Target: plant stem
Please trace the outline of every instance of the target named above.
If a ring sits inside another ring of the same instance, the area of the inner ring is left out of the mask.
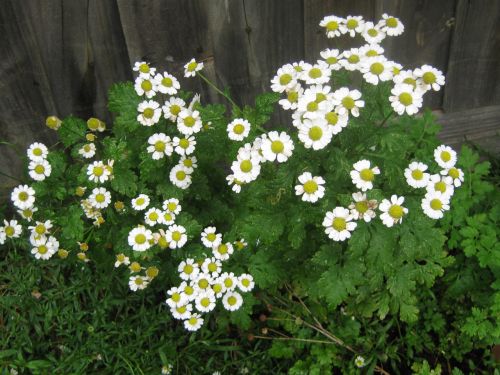
[[[384,126],[387,121],[394,113],[394,112],[392,109],[390,112],[378,126],[380,128]]]
[[[334,345],[336,344],[330,341],[319,340],[311,339],[305,339],[290,337],[276,337],[256,336],[252,336],[255,338],[269,340],[273,340],[294,341],[299,341],[313,343],[318,343],[325,344]]]
[[[201,78],[218,93],[223,96],[240,112],[241,112],[241,109],[240,108],[227,94],[220,90],[220,89],[201,73],[197,71],[197,75]]]
[[[4,176],[20,182],[24,182],[22,180],[8,174],[4,172],[0,171],[0,175],[3,175]]]

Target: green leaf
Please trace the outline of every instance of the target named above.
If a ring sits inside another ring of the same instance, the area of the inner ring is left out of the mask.
[[[58,130],[59,137],[65,146],[68,147],[78,142],[80,142],[84,139],[87,127],[85,121],[79,118],[73,116],[69,116],[63,120],[62,124]]]

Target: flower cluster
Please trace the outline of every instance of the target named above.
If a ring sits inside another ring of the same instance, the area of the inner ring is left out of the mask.
[[[235,276],[233,272],[222,272],[223,262],[227,261],[234,252],[234,245],[240,250],[247,245],[243,239],[235,242],[223,242],[222,234],[217,232],[216,227],[206,227],[201,235],[201,241],[206,248],[211,249],[212,255],[197,263],[195,259],[189,258],[179,264],[178,269],[179,277],[183,280],[179,286],[171,288],[168,292],[169,297],[166,301],[174,318],[179,320],[183,320],[185,329],[191,331],[197,331],[204,322],[201,314],[210,312],[215,308],[217,299],[222,299],[223,307],[229,311],[236,311],[243,305],[243,298],[240,292],[250,292],[255,286],[252,275],[246,274]]]

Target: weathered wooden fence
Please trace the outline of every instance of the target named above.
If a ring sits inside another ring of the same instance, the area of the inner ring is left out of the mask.
[[[408,67],[416,67],[427,62],[445,72],[447,83],[443,91],[427,96],[426,104],[443,115],[443,139],[455,144],[466,136],[496,151],[499,147],[500,107],[500,0],[0,0],[0,139],[24,147],[35,140],[52,143],[54,135],[43,126],[45,117],[51,113],[63,117],[72,113],[85,118],[92,116],[109,119],[106,104],[107,90],[113,82],[132,79],[131,67],[135,61],[145,59],[161,69],[167,69],[181,78],[182,65],[192,57],[205,61],[206,73],[221,86],[230,87],[234,97],[239,103],[252,103],[255,94],[268,89],[270,79],[278,67],[287,62],[299,60],[314,61],[319,57],[319,51],[328,46],[347,47],[353,42],[345,38],[328,40],[317,25],[323,16],[329,14],[341,15],[358,14],[377,21],[384,12],[398,16],[405,24],[405,35],[384,41],[386,55]],[[21,164],[17,155],[8,147],[0,145],[0,169],[12,175],[19,175]],[[183,80],[184,86],[200,92],[205,100],[219,100],[213,92],[196,80]],[[16,182],[0,178],[0,184],[12,184]],[[279,121],[286,121],[287,117],[279,116]]]

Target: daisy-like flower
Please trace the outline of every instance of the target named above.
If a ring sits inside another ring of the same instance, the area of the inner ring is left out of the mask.
[[[179,277],[184,280],[196,280],[200,271],[199,266],[194,260],[190,258],[185,261],[181,262],[178,267]]]
[[[227,128],[228,138],[235,141],[241,141],[248,136],[250,131],[251,125],[246,119],[237,118],[228,124]]]
[[[448,169],[454,167],[456,163],[457,159],[457,155],[455,151],[451,147],[443,145],[439,145],[434,152],[434,157],[436,162],[441,168]]]
[[[244,182],[237,179],[236,179],[234,174],[231,174],[226,177],[226,181],[227,180],[229,186],[231,186],[232,191],[236,193],[240,193],[241,191],[241,186],[245,184]]]
[[[445,77],[441,71],[431,66],[427,65],[424,65],[420,68],[415,69],[413,73],[418,79],[418,83],[421,89],[425,91],[431,90],[431,89],[435,91],[439,91],[441,87],[445,84]]]
[[[333,94],[334,102],[336,106],[336,111],[342,115],[349,112],[355,117],[359,117],[359,108],[364,107],[365,103],[363,100],[360,100],[361,96],[361,92],[357,90],[350,90],[345,87],[336,90]]]
[[[19,185],[12,191],[11,196],[11,200],[16,207],[22,210],[30,208],[34,205],[35,199],[35,190],[31,187],[27,185]]]
[[[347,126],[348,122],[348,116],[347,112],[341,115],[334,111],[329,111],[324,114],[324,119],[325,119],[332,134],[333,135],[340,133],[343,129],[343,128]]]
[[[242,182],[248,183],[256,179],[259,174],[261,169],[260,162],[261,160],[259,156],[251,152],[246,152],[238,154],[238,159],[232,163],[231,168],[233,172],[236,179]]]
[[[440,172],[441,175],[451,177],[453,180],[453,185],[456,187],[462,186],[461,185],[464,180],[464,174],[462,170],[458,168],[454,167],[450,167],[452,168],[445,169]]]
[[[3,232],[7,238],[19,238],[22,232],[22,227],[18,222],[17,220],[9,220],[11,221],[4,220],[4,226],[0,228],[0,232]]]
[[[175,221],[176,215],[168,211],[163,211],[162,214],[161,220],[158,221],[162,224],[169,225],[171,225],[175,223]]]
[[[414,74],[412,70],[402,70],[404,71],[400,71],[397,75],[394,75],[393,80],[395,84],[395,85],[406,84],[412,86],[413,90],[417,90],[417,78]]]
[[[379,21],[377,25],[380,29],[383,32],[390,36],[396,36],[401,35],[404,31],[404,26],[401,21],[397,18],[390,16],[385,13],[384,13],[381,20]]]
[[[137,275],[139,276],[130,276],[129,281],[129,286],[130,290],[134,291],[141,290],[145,289],[148,285],[149,283],[149,279],[145,276]]]
[[[342,60],[343,54],[337,49],[328,49],[328,48],[320,52],[321,57],[322,57],[328,66],[330,70],[339,70],[343,67],[340,63],[341,58]]]
[[[359,48],[359,54],[364,57],[366,58],[370,58],[379,56],[383,56],[384,52],[384,48],[377,44],[368,44]],[[391,68],[394,63],[395,62],[391,62]],[[364,64],[365,60],[363,58],[362,63]]]
[[[322,19],[319,25],[320,26],[325,28],[326,30],[326,34],[328,38],[332,38],[340,36],[341,34],[340,26],[344,24],[345,23],[345,19],[336,16],[330,15],[332,16],[327,16]]]
[[[21,215],[22,218],[29,222],[30,222],[33,220],[33,216],[36,211],[38,211],[38,208],[34,207],[32,207],[21,210],[16,211]]]
[[[286,90],[286,98],[280,100],[279,103],[282,107],[283,109],[288,110],[293,110],[297,109],[298,105],[298,102],[302,95],[304,91],[304,89],[298,84],[293,87],[293,88]]]
[[[41,181],[45,180],[45,178],[50,176],[51,172],[51,166],[49,162],[45,159],[44,159],[40,161],[30,161],[28,168],[29,168],[29,175],[33,180],[37,181]]]
[[[219,245],[215,246],[215,244],[212,248],[212,251],[215,258],[220,260],[222,261],[227,260],[229,259],[231,254],[233,254],[234,250],[233,245],[229,242],[225,243],[220,243]]]
[[[169,248],[169,243],[167,240],[165,231],[161,228],[157,233],[153,233],[154,241],[162,250]],[[158,220],[158,222],[164,224],[163,219],[162,221]],[[173,220],[170,224],[166,224],[169,225],[173,224]]]
[[[48,149],[45,145],[41,143],[36,142],[32,144],[31,144],[27,150],[27,155],[28,157],[31,161],[40,162],[47,158],[48,153]]]
[[[206,290],[205,292],[199,293],[195,300],[195,306],[198,311],[202,312],[207,313],[211,311],[215,308],[216,303],[215,293],[211,290]]]
[[[300,113],[301,121],[306,118],[310,119],[314,119],[323,117],[325,112],[330,111],[332,106],[329,100],[318,100],[318,93],[314,90],[307,89],[304,93],[299,100],[297,106],[297,112]]]
[[[358,48],[351,48],[350,50],[346,51],[343,52],[343,57],[344,57],[340,62],[345,69],[351,71],[358,70],[363,60],[363,57]]]
[[[150,202],[150,199],[148,195],[144,194],[141,194],[135,198],[134,197],[131,201],[132,208],[137,211],[141,211],[146,209]]]
[[[202,264],[201,267],[202,272],[205,273],[210,274],[213,278],[218,277],[222,269],[222,262],[214,257],[211,258],[206,258]]]
[[[173,249],[179,248],[183,247],[187,240],[186,230],[183,226],[174,224],[170,226],[166,232],[166,238],[169,243],[170,248]]]
[[[247,292],[251,291],[254,287],[255,283],[252,276],[249,274],[243,274],[238,277],[238,281],[237,286],[242,292]]]
[[[216,232],[216,227],[210,226],[211,227],[206,227],[201,234],[201,240],[204,246],[211,249],[217,246],[217,247],[221,244],[222,238],[222,234]]]
[[[226,291],[230,291],[234,290],[237,286],[238,281],[233,272],[227,273],[229,272],[225,272],[217,279],[223,284]]]
[[[315,203],[324,196],[325,189],[324,185],[325,181],[322,177],[318,176],[314,176],[314,178],[310,172],[305,172],[298,177],[300,184],[295,186],[295,191],[296,195],[302,195],[302,200],[308,202]]]
[[[166,72],[156,74],[153,80],[155,86],[158,91],[164,94],[171,95],[175,95],[180,88],[179,81],[172,75]]]
[[[380,82],[388,81],[392,79],[393,75],[391,63],[383,56],[377,56],[371,57],[365,59],[360,67],[363,74],[363,78],[369,83],[376,85]]]
[[[409,185],[414,188],[421,188],[426,187],[429,181],[429,177],[430,177],[429,173],[424,172],[428,169],[428,166],[423,163],[419,162],[411,162],[404,172],[404,175],[408,184]]]
[[[97,118],[92,117],[87,120],[87,128],[93,132],[99,131],[97,132],[103,132],[106,128],[105,123]]]
[[[162,107],[162,108],[164,115],[164,117],[172,121],[176,122],[178,116],[180,112],[186,108],[186,104],[185,101],[180,98],[172,97],[168,99]]]
[[[324,119],[315,119],[313,120],[305,119],[302,126],[300,126],[298,135],[299,139],[304,145],[305,148],[313,148],[313,150],[319,150],[324,148],[330,143],[332,138],[332,134],[331,130]]]
[[[191,172],[188,173],[193,173],[195,168],[197,168],[197,159],[195,156],[185,157],[187,156],[182,156],[179,161],[179,164],[184,166],[184,167]]]
[[[173,152],[173,146],[170,137],[163,133],[156,133],[151,136],[148,139],[149,146],[147,148],[148,153],[151,153],[154,160],[158,160],[162,158],[166,155],[167,156],[171,156]]]
[[[165,301],[170,307],[182,306],[189,302],[188,298],[187,297],[180,288],[176,287],[173,287],[167,291],[167,293],[170,297]]]
[[[423,100],[422,93],[418,90],[414,90],[412,86],[407,84],[397,84],[391,91],[392,94],[389,98],[392,107],[399,115],[403,115],[405,112],[409,115],[416,114],[422,106]]]
[[[408,213],[408,209],[402,206],[404,202],[404,197],[399,197],[396,195],[392,195],[390,200],[385,199],[379,204],[379,209],[382,213],[380,217],[384,225],[391,227],[396,224],[401,223],[403,216]]]
[[[241,239],[234,242],[234,246],[235,245],[237,250],[241,250],[245,248],[248,244],[245,240],[246,239],[242,238]]]
[[[152,126],[157,123],[160,119],[162,111],[158,102],[151,100],[147,101],[144,101],[138,104],[138,110],[139,113],[137,117],[137,121],[141,123],[142,125],[147,126]]]
[[[363,30],[361,33],[362,37],[364,38],[367,43],[373,44],[377,44],[381,42],[386,36],[384,32],[382,32],[378,25],[374,25],[373,22],[366,22]]]
[[[191,331],[196,331],[202,327],[204,321],[203,318],[201,318],[200,314],[194,313],[192,314],[191,314],[190,318],[184,321],[184,326],[186,330]]]
[[[93,207],[97,208],[98,209],[103,209],[107,207],[111,202],[111,193],[104,188],[100,187],[102,188],[95,188],[92,190],[92,194],[89,196],[89,200]]]
[[[178,288],[186,297],[189,302],[193,301],[196,297],[197,295],[197,291],[193,285],[192,286],[190,282],[189,285],[186,281],[182,281]]]
[[[35,257],[37,259],[48,260],[58,251],[59,247],[59,242],[52,236],[47,237],[49,238],[44,237],[37,241],[35,246],[32,248],[31,252]]]
[[[130,263],[130,259],[122,253],[116,255],[116,260],[114,264],[115,269],[116,268],[122,265],[122,264],[127,265],[131,264]]]
[[[376,200],[367,200],[366,194],[361,192],[356,192],[352,194],[354,202],[349,205],[351,215],[354,220],[359,220],[363,219],[365,222],[369,222],[376,216],[375,209],[377,208],[378,204]]]
[[[224,308],[229,311],[235,311],[239,309],[242,305],[243,303],[243,299],[241,295],[237,292],[233,291],[227,291],[222,300]]]
[[[342,34],[349,34],[351,38],[352,37],[355,37],[357,32],[359,34],[363,32],[364,28],[364,21],[362,17],[363,16],[347,16],[345,22],[340,25],[340,30]]]
[[[44,236],[50,232],[50,230],[53,226],[50,220],[46,220],[45,222],[36,221],[34,226],[29,226],[28,229],[32,231],[33,239],[36,240],[41,237]]]
[[[361,368],[365,366],[365,359],[361,356],[358,355],[354,360],[356,367]]]
[[[200,272],[197,276],[195,280],[193,280],[193,286],[197,291],[199,293],[210,289],[211,284],[213,283],[213,279],[211,275],[207,273]]]
[[[366,160],[360,160],[353,165],[354,170],[351,171],[350,174],[353,184],[359,189],[365,191],[373,188],[373,181],[376,175],[380,174],[380,170],[377,166],[371,167],[370,161]]]
[[[271,81],[271,90],[278,93],[281,93],[294,87],[297,83],[297,72],[291,64],[287,64],[282,67],[278,69],[277,73]]]
[[[174,137],[173,141],[174,151],[181,156],[188,155],[190,155],[195,151],[196,141],[194,136],[190,136],[182,138]]]
[[[450,210],[449,202],[450,198],[448,195],[437,192],[431,192],[426,194],[422,200],[421,205],[423,212],[429,217],[433,219],[441,219],[444,215],[444,211]]]
[[[163,221],[162,219],[163,217],[163,212],[157,208],[154,208],[154,207],[149,209],[149,210],[145,212],[144,219],[145,223],[150,226],[154,226],[159,223]]]
[[[217,299],[218,298],[221,298],[224,294],[226,291],[226,289],[220,277],[212,281],[211,287]]]
[[[134,64],[133,71],[134,71],[138,72],[140,77],[144,78],[148,78],[153,76],[156,72],[156,68],[152,67],[149,66],[149,64],[143,61],[139,61],[141,62],[137,62]]]
[[[153,236],[151,230],[147,229],[143,226],[138,226],[130,231],[128,237],[128,242],[131,247],[136,251],[146,251],[151,247],[151,243],[153,239]]]
[[[276,131],[272,131],[267,134],[267,138],[263,140],[261,147],[263,157],[267,160],[272,162],[276,160],[277,162],[281,163],[286,162],[291,155],[294,149],[294,145],[292,140],[289,135],[284,132],[279,133]]]
[[[324,84],[330,82],[331,71],[328,64],[320,59],[316,64],[312,65],[305,70],[301,74],[301,79],[305,81],[305,83],[309,85],[314,84]]]
[[[189,62],[184,65],[184,76],[187,77],[194,77],[198,71],[202,70],[203,68],[203,63],[201,62],[197,62],[193,57]]]
[[[171,198],[164,201],[163,204],[162,208],[167,211],[176,215],[177,215],[181,212],[182,208],[177,198]]]
[[[188,136],[192,134],[197,133],[202,129],[202,121],[198,111],[192,111],[188,109],[183,109],[179,114],[177,118],[177,128],[180,133],[184,135]]]
[[[351,236],[351,232],[357,227],[357,223],[352,221],[352,217],[348,209],[341,207],[337,207],[332,211],[328,211],[325,216],[322,225],[326,228],[325,232],[329,237],[331,239],[335,241],[343,241]]]
[[[179,188],[183,189],[187,189],[191,185],[192,181],[191,175],[192,169],[185,168],[182,164],[178,164],[171,169],[169,176],[171,183]]]
[[[90,181],[97,183],[101,183],[105,182],[109,180],[111,174],[109,168],[101,161],[94,161],[93,163],[88,165],[87,170],[87,174],[89,178]]]
[[[441,176],[438,174],[434,174],[429,177],[428,183],[426,187],[427,192],[433,193],[437,192],[450,197],[453,195],[454,191],[453,178],[449,176]]]
[[[134,88],[138,96],[145,96],[150,99],[151,98],[156,95],[156,85],[154,81],[151,77],[146,78],[139,77],[141,76],[137,77],[135,81]]]
[[[94,143],[90,143],[83,145],[77,152],[83,157],[88,159],[94,157],[96,152],[96,147]]]
[[[192,313],[192,304],[187,303],[189,304],[180,305],[180,306],[171,307],[170,310],[174,319],[181,320],[189,319]]]

